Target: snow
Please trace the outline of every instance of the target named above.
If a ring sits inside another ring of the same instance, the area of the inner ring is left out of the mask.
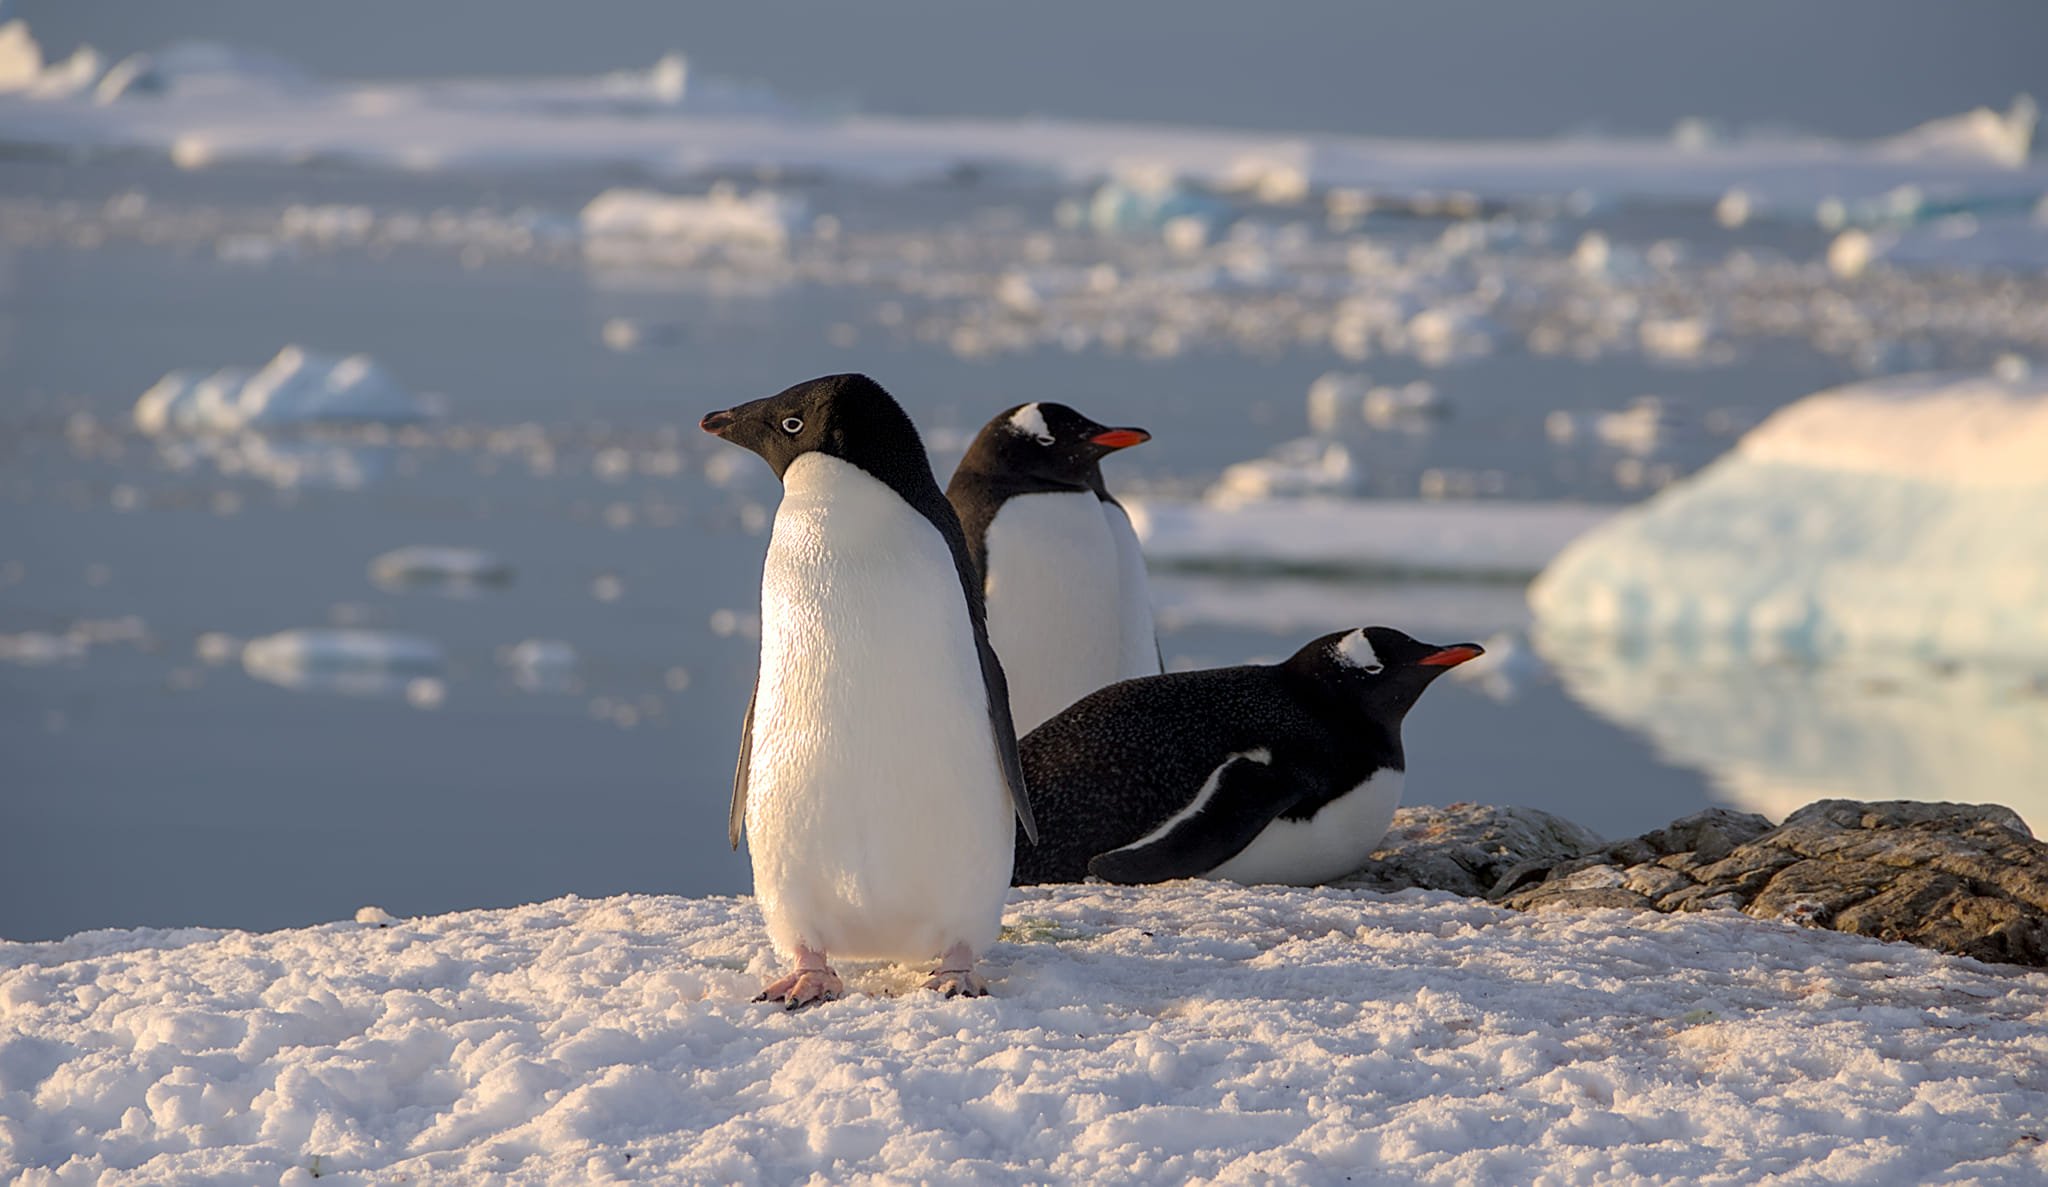
[[[1615,508],[1584,504],[1506,501],[1432,501],[1299,497],[1226,504],[1125,499],[1148,559],[1158,566],[1246,571],[1289,570],[1504,579],[1533,577],[1572,540],[1615,515]]]
[[[1706,653],[1829,655],[1847,651],[1894,652],[1910,657],[2004,659],[2048,656],[2048,464],[2048,381],[2014,367],[2001,375],[1922,375],[1871,381],[1813,395],[1771,416],[1710,467],[1583,537],[1557,557],[1529,592],[1539,622],[1552,633],[1610,635],[1679,641]]]
[[[421,679],[431,679],[440,673],[446,661],[441,646],[431,640],[385,631],[358,628],[289,630],[251,640],[242,646],[241,659],[248,676],[295,690],[333,691],[351,695],[415,694],[411,686]]]
[[[775,966],[752,900],[625,896],[406,920],[371,906],[349,922],[264,934],[197,929],[89,932],[50,944],[0,944],[0,1176],[28,1187],[50,1184],[480,1182],[503,1183],[905,1181],[1544,1183],[1625,1181],[2035,1184],[2047,1173],[2048,976],[1718,911],[1674,916],[1558,912],[1524,915],[1443,894],[1253,888],[1187,881],[1142,889],[1079,885],[1016,893],[989,963],[995,997],[947,1002],[915,989],[919,969],[848,966],[849,998],[794,1014],[747,1000]]]
[[[139,398],[132,415],[137,428],[147,434],[218,433],[292,425],[347,423],[401,424],[426,419],[426,408],[367,355],[329,356],[290,344],[255,372],[231,366],[206,374],[182,369],[166,374]]]
[[[579,79],[389,81],[278,86],[291,69],[252,51],[208,46],[214,68],[191,47],[175,47],[108,74],[166,81],[147,101],[100,102],[62,89],[0,95],[0,141],[88,149],[152,148],[193,169],[233,160],[342,160],[409,170],[579,166],[638,169],[663,177],[728,171],[841,174],[879,181],[926,181],[991,169],[1091,183],[1112,181],[1079,215],[1104,228],[1154,228],[1186,218],[1213,224],[1228,212],[1203,190],[1239,191],[1270,203],[1292,204],[1320,189],[1399,194],[1456,193],[1470,198],[1511,201],[1579,196],[1713,205],[1738,188],[1748,198],[1744,213],[1807,218],[1821,202],[1857,203],[1910,184],[1945,198],[2039,196],[2048,168],[2026,156],[2033,123],[2030,104],[1939,119],[1888,139],[1859,142],[1779,135],[1712,139],[1587,137],[1510,141],[1437,141],[1034,119],[909,118],[798,113],[756,88],[706,85],[675,55],[648,69]],[[20,48],[4,79],[23,77]]]

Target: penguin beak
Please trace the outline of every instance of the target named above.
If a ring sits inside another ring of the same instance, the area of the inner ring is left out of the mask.
[[[700,420],[699,429],[716,436],[724,437],[734,424],[736,419],[731,410],[722,410],[709,413]]]
[[[1483,648],[1474,643],[1464,643],[1441,648],[1416,660],[1417,666],[1447,668],[1456,666],[1484,654]]]
[[[1121,449],[1137,445],[1150,440],[1151,435],[1145,430],[1129,427],[1107,429],[1088,438],[1089,442],[1112,449]]]

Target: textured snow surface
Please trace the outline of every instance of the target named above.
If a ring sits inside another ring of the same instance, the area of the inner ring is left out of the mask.
[[[1178,882],[1152,888],[1065,887],[1017,894],[989,963],[995,997],[947,1002],[912,987],[922,974],[906,968],[845,966],[851,996],[796,1015],[747,1000],[774,966],[752,900],[626,897],[396,921],[368,908],[353,922],[262,935],[204,930],[91,932],[50,944],[0,944],[0,1179],[18,1183],[166,1184],[425,1183],[784,1182],[1681,1183],[2038,1184],[2048,1170],[2048,977],[1734,914],[1515,913],[1443,894],[1249,888]]]
[[[1894,650],[1927,658],[2048,656],[2048,378],[1909,376],[1821,392],[1776,413],[1718,462],[1572,544],[1531,588],[1531,604],[1546,629],[1684,640],[1707,652],[1829,654],[1852,650]]]
[[[1541,571],[1569,542],[1615,515],[1615,508],[1587,504],[1496,501],[1427,501],[1285,497],[1247,501],[1178,502],[1125,499],[1148,559],[1157,566],[1249,571],[1298,570],[1396,575],[1525,578]]]

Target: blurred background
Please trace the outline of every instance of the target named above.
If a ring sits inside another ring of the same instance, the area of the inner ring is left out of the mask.
[[[1409,801],[1532,804],[1620,837],[1717,803],[1776,816],[1822,795],[1999,801],[2048,824],[2048,536],[2048,354],[2048,170],[2031,149],[2048,11],[2031,3],[1343,4],[743,5],[376,0],[347,6],[52,0],[0,6],[0,937],[38,940],[108,926],[278,927],[341,918],[370,903],[405,915],[612,892],[745,893],[747,862],[726,848],[724,803],[757,648],[759,568],[778,488],[759,460],[696,432],[698,416],[829,371],[870,372],[918,418],[942,481],[979,425],[1010,403],[1049,398],[1155,436],[1107,467],[1146,530],[1165,657],[1176,668],[1278,658],[1323,631],[1373,623],[1490,648],[1409,718]],[[1845,384],[1793,431],[1771,414]]]

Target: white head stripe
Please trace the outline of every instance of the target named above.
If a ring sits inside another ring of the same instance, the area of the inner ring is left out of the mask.
[[[1345,636],[1337,645],[1337,652],[1340,659],[1354,667],[1369,669],[1379,669],[1382,665],[1364,630],[1360,629]]]
[[[1051,435],[1038,403],[1034,402],[1020,407],[1010,418],[1011,425],[1019,432],[1027,436],[1040,437]]]

